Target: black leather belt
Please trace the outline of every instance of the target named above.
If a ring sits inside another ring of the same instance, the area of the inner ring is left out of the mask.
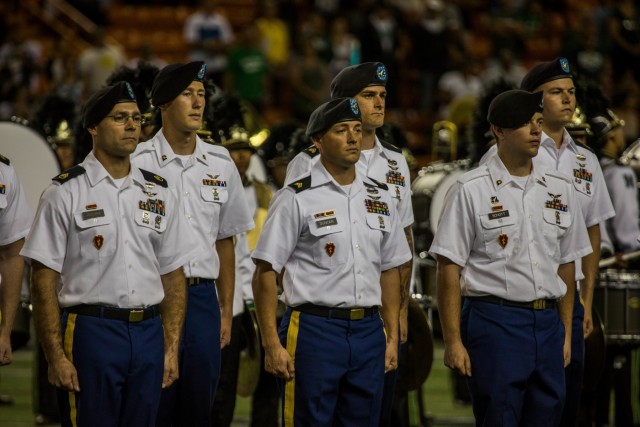
[[[66,308],[64,310],[70,313],[95,317],[132,322],[138,322],[154,318],[160,314],[160,310],[158,305],[136,309],[111,307],[98,305],[78,305]]]
[[[294,310],[313,315],[344,320],[360,320],[366,317],[368,317],[379,312],[379,307],[377,306],[362,308],[340,308],[321,306],[309,303],[307,303],[294,307],[290,307]]]
[[[215,281],[212,279],[197,277],[189,277],[186,279],[188,287],[189,286],[194,286],[211,282]]]
[[[538,299],[533,301],[527,302],[513,301],[507,300],[494,296],[481,296],[479,297],[465,297],[470,299],[500,305],[536,310],[554,309],[557,305],[557,300],[553,299]]]

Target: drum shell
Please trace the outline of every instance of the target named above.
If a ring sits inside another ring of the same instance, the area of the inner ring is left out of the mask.
[[[619,270],[609,269],[600,273],[599,282],[594,290],[593,307],[601,314],[604,326],[604,332],[608,342],[640,342],[640,271],[630,270]]]
[[[412,201],[414,216],[414,242],[416,253],[427,251],[431,245],[444,204],[445,198],[448,191],[458,179],[467,171],[470,164],[470,160],[461,160],[451,163],[433,163],[419,170],[418,176],[413,182],[411,187],[412,193]]]

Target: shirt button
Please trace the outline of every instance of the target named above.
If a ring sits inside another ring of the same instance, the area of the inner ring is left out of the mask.
[[[135,294],[135,290],[133,290],[132,289],[131,294]]]
[[[353,224],[356,224],[358,222],[355,220],[353,220]]]
[[[132,267],[131,263],[128,267],[130,270]]]
[[[542,287],[540,286],[539,285],[538,290],[542,290]]]
[[[128,245],[128,240],[125,240],[124,244],[125,242],[125,245]]]
[[[531,219],[532,219],[532,215],[529,215],[528,218]]]
[[[357,298],[361,300],[362,299],[362,295],[358,295],[360,296]]]
[[[360,246],[357,244],[355,246],[356,249],[359,249]]]
[[[189,196],[189,192],[187,192],[189,191],[185,192],[185,196],[189,197],[187,196]]]

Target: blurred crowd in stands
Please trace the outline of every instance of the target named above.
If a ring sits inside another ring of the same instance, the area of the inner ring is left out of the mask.
[[[384,61],[389,71],[389,94],[387,108],[405,115],[411,112],[420,117],[418,127],[435,121],[470,115],[469,107],[488,85],[500,78],[517,85],[528,68],[536,62],[563,56],[570,60],[573,71],[596,80],[612,101],[612,106],[626,123],[625,133],[629,141],[638,137],[638,85],[640,81],[640,5],[636,0],[246,0],[240,2],[217,0],[185,1],[169,0],[126,0],[127,6],[190,6],[194,12],[184,20],[184,52],[181,61],[205,59],[214,82],[223,89],[234,92],[250,103],[268,123],[275,119],[293,119],[305,123],[310,112],[329,97],[329,83],[337,71],[350,64],[371,61]],[[78,105],[103,84],[109,74],[121,65],[135,66],[141,58],[161,67],[177,59],[161,57],[157,44],[142,43],[138,52],[124,51],[113,37],[105,37],[118,22],[109,22],[109,10],[123,6],[126,2],[117,0],[69,0],[70,4],[98,24],[87,48],[78,52],[66,38],[52,39],[28,14],[8,13],[20,9],[13,0],[0,4],[0,121],[15,116],[28,118],[39,97],[52,92],[68,97]],[[233,25],[234,4],[255,4],[255,19],[242,26]]]

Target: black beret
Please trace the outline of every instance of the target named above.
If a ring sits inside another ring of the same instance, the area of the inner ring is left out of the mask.
[[[520,85],[520,89],[532,92],[541,85],[547,82],[559,79],[572,78],[571,72],[568,60],[565,58],[558,58],[549,62],[539,63],[533,66],[524,77]]]
[[[85,129],[99,122],[107,116],[107,115],[117,103],[128,102],[136,102],[136,97],[130,84],[125,80],[97,91],[87,100],[82,110],[82,122]]]
[[[514,89],[502,93],[495,97],[489,106],[487,120],[494,125],[505,128],[519,128],[531,119],[536,112],[542,112],[543,108],[543,91],[532,93],[521,90]]]
[[[337,98],[329,101],[318,107],[311,115],[307,126],[306,133],[309,136],[313,136],[326,130],[337,123],[348,121],[361,121],[360,111],[356,100],[352,98]]]
[[[151,98],[153,105],[157,107],[173,100],[194,81],[204,82],[206,71],[206,64],[202,61],[195,61],[186,64],[178,63],[167,65],[158,73],[154,81],[152,88]]]
[[[349,97],[353,97],[365,88],[371,86],[386,86],[388,78],[387,70],[384,64],[380,62],[369,62],[347,67],[340,71],[332,81],[330,86],[331,98]]]

